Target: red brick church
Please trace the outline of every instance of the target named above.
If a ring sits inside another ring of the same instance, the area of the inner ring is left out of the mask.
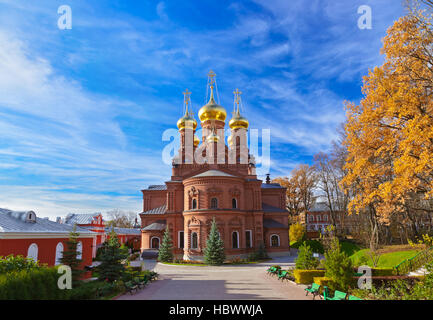
[[[240,92],[236,89],[233,115],[228,124],[231,132],[226,145],[224,131],[228,113],[214,99],[215,74],[211,71],[208,78],[209,100],[198,112],[202,133],[202,138],[196,136],[197,123],[191,111],[189,91],[184,92],[184,115],[177,123],[180,133],[180,147],[178,155],[173,160],[171,180],[162,185],[152,185],[143,191],[143,211],[140,215],[142,226],[141,250],[158,249],[167,225],[173,240],[175,256],[187,260],[202,260],[212,219],[216,219],[220,235],[224,241],[227,258],[244,257],[257,250],[260,244],[264,245],[269,256],[279,256],[289,254],[288,233],[288,213],[285,209],[285,188],[277,184],[270,183],[269,177],[265,183],[257,178],[254,158],[249,152],[247,141],[248,120],[240,114]]]

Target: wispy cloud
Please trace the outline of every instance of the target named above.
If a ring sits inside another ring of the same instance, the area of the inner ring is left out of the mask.
[[[72,211],[117,207],[129,209],[141,207],[139,190],[148,184],[159,183],[169,178],[171,169],[162,163],[161,152],[164,146],[160,136],[165,129],[174,127],[181,112],[182,90],[188,87],[192,92],[193,107],[196,112],[205,99],[205,74],[211,68],[217,72],[220,101],[230,112],[232,107],[232,89],[239,88],[244,92],[244,113],[249,119],[252,128],[271,128],[271,169],[273,175],[286,175],[298,163],[311,161],[312,154],[329,148],[332,140],[336,138],[336,127],[344,120],[343,99],[360,99],[361,76],[370,68],[382,62],[379,49],[387,28],[404,11],[396,0],[318,1],[256,0],[249,2],[222,1],[207,12],[202,3],[190,2],[101,2],[75,1],[71,4],[73,15],[73,29],[66,31],[57,30],[57,9],[49,0],[40,0],[37,4],[22,0],[0,0],[0,206],[21,209],[38,208],[42,215],[55,215]],[[357,29],[357,7],[367,3],[373,7],[373,30]]]

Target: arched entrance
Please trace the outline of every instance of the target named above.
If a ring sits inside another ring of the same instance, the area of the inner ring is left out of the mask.
[[[152,237],[151,240],[151,248],[154,249],[159,249],[160,243],[160,239],[157,237]]]

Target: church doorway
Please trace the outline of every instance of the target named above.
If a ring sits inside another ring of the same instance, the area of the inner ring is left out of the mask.
[[[159,249],[160,243],[160,239],[157,237],[152,237],[151,240],[151,248],[154,249]]]

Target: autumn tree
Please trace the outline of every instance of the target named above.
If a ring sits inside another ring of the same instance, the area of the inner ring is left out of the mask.
[[[286,193],[286,200],[287,210],[293,215],[298,215],[303,212],[310,210],[315,200],[314,189],[316,186],[316,174],[314,169],[312,166],[305,164],[301,164],[292,170],[290,177],[280,177],[273,180],[273,182],[277,183],[287,188]]]
[[[345,126],[346,137],[344,143],[347,149],[347,157],[345,167],[347,173],[341,183],[342,188],[354,190],[354,195],[349,204],[349,211],[356,214],[366,210],[371,219],[373,235],[377,238],[379,224],[389,224],[396,215],[401,215],[416,236],[417,231],[415,213],[431,212],[429,203],[433,195],[433,99],[432,95],[433,81],[433,46],[432,15],[426,15],[420,10],[399,19],[389,29],[381,52],[385,55],[385,62],[382,66],[374,68],[364,79],[363,90],[364,97],[359,105],[350,102],[346,103],[347,119]]]

